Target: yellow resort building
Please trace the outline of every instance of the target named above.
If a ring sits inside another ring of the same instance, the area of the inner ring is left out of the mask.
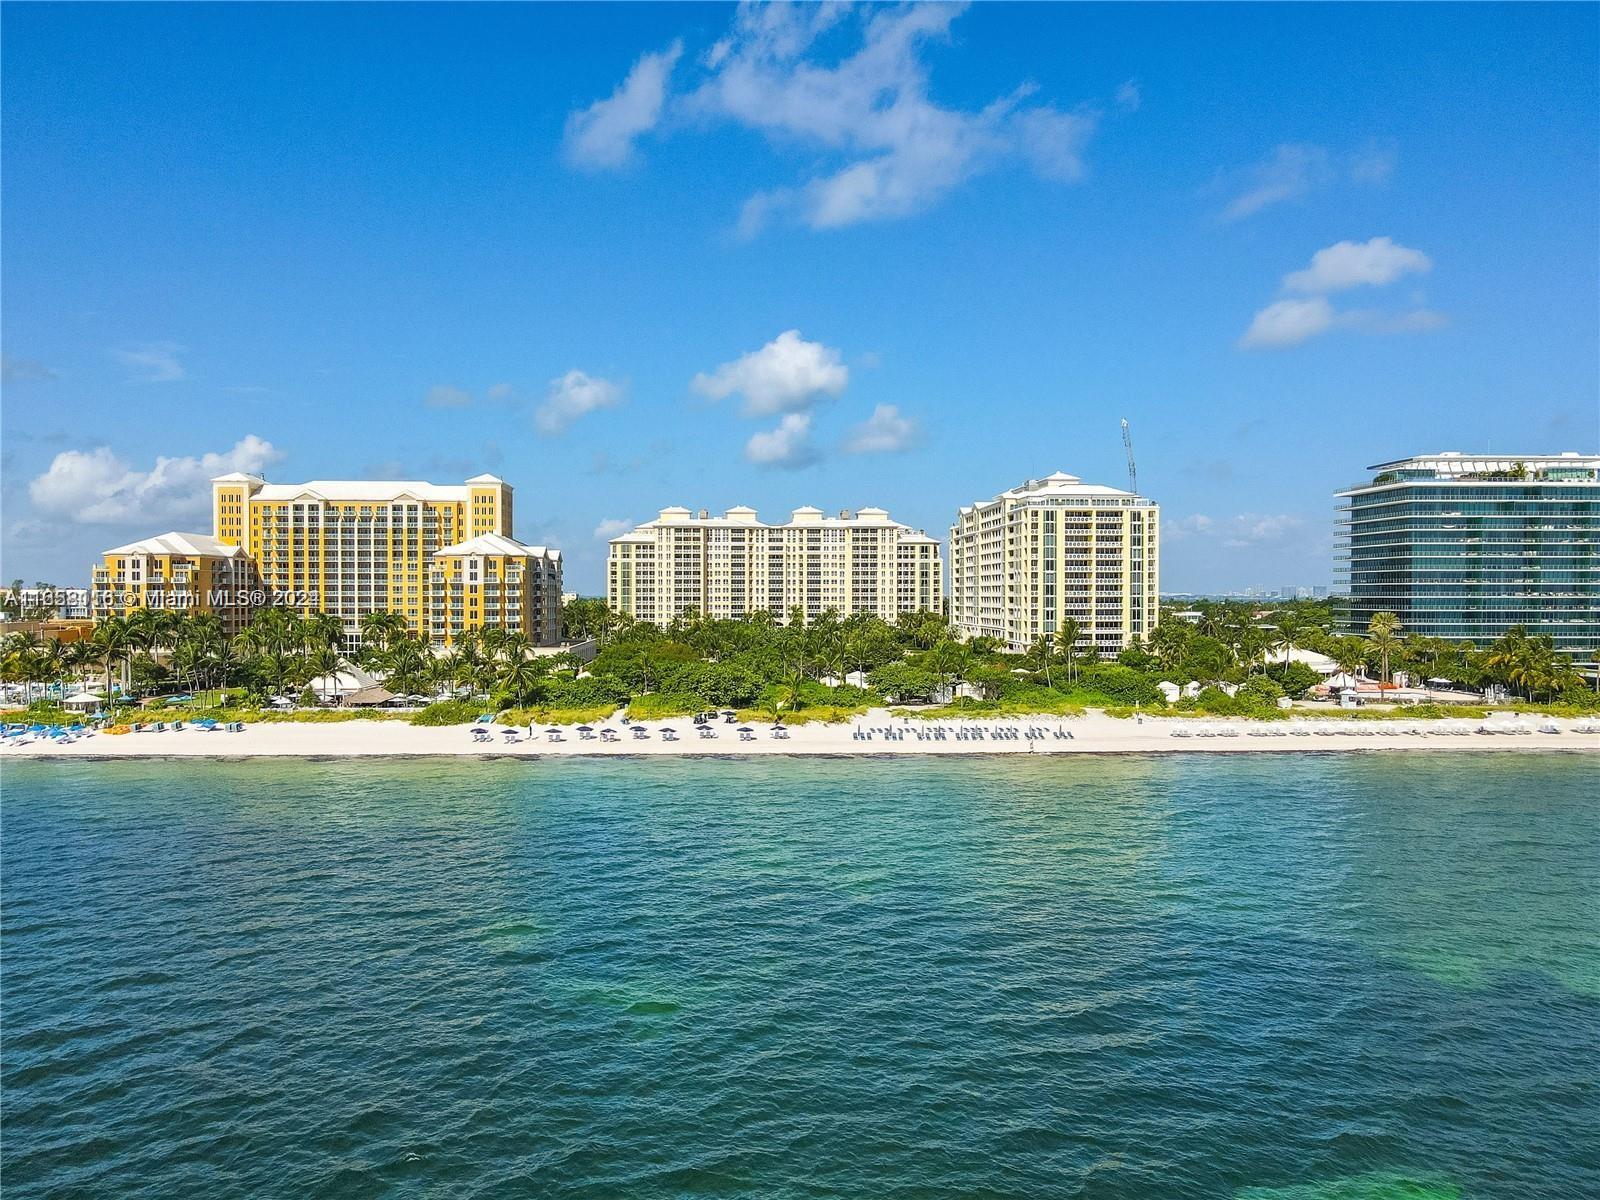
[[[467,630],[489,627],[523,632],[535,645],[555,645],[559,640],[562,597],[561,552],[545,547],[528,546],[503,535],[488,533],[433,553],[428,590],[430,639],[437,646],[450,646]]]
[[[143,608],[213,613],[221,618],[224,630],[231,635],[244,627],[259,597],[261,582],[254,561],[239,547],[207,535],[172,531],[108,550],[92,569],[91,604],[96,614],[124,616]]]
[[[522,545],[513,538],[513,488],[493,475],[479,475],[458,486],[416,481],[316,480],[304,483],[270,483],[252,474],[232,473],[211,481],[215,535],[169,534],[149,542],[182,541],[185,545],[208,548],[208,559],[237,562],[251,580],[252,603],[285,607],[301,613],[328,612],[341,618],[349,646],[360,645],[360,618],[378,610],[398,613],[412,633],[444,646],[466,629],[489,625],[519,630],[541,645],[558,640],[561,561],[558,551]],[[126,549],[108,552],[95,577],[129,579],[134,569]],[[450,592],[435,603],[434,586],[450,588],[457,574],[468,583],[477,572],[477,591]],[[248,608],[227,618],[241,625],[249,616]],[[205,595],[190,607],[208,608]],[[496,539],[486,554],[484,538]],[[96,612],[121,611],[107,605]]]
[[[1159,617],[1159,506],[1149,499],[1108,486],[1084,484],[1078,477],[1059,472],[1042,479],[1033,479],[994,498],[962,507],[950,531],[951,625],[965,637],[993,636],[1014,652],[1026,651],[1043,635],[1054,634],[1067,617],[1080,623],[1079,647],[1093,646],[1104,657],[1113,657],[1129,645],[1149,637]]]
[[[812,506],[795,509],[785,524],[763,524],[753,508],[736,507],[715,518],[708,511],[674,507],[661,510],[658,517],[609,542],[606,596],[611,609],[639,620],[665,625],[678,615],[691,611],[717,618],[735,618],[766,610],[783,622],[797,606],[809,621],[831,609],[844,616],[866,611],[891,622],[903,613],[942,610],[943,566],[938,540],[891,520],[883,508],[848,509],[831,518]]]

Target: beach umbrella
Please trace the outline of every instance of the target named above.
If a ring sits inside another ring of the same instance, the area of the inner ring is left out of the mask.
[[[676,735],[676,730],[672,728],[668,727],[669,728],[664,728],[660,731],[664,734]]]
[[[577,727],[579,732],[593,732],[593,727],[586,725],[581,725]]]
[[[749,726],[740,726],[737,731],[741,733],[751,733],[755,731]]]
[[[644,726],[637,724],[630,727],[632,732],[642,732],[646,731]]]
[[[561,732],[560,728],[552,725],[544,731],[548,734],[555,734]]]

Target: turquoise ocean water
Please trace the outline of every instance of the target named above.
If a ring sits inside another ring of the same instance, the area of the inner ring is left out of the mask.
[[[7,1197],[1054,1197],[1363,1200],[1600,1197],[1600,804],[1592,756],[1424,754],[921,760],[5,763],[0,867],[0,1186]]]

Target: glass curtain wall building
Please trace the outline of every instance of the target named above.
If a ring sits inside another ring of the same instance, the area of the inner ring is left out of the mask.
[[[1340,562],[1350,603],[1342,618],[1348,632],[1364,632],[1376,611],[1396,613],[1406,633],[1485,645],[1520,624],[1531,634],[1551,636],[1556,648],[1588,664],[1600,654],[1600,459],[1570,452],[1552,456],[1473,456],[1447,452],[1378,464],[1370,481],[1339,492]]]

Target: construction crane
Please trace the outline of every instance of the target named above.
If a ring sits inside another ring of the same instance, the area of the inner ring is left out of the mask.
[[[1137,494],[1137,477],[1129,423],[1125,418],[1120,421],[1122,438],[1127,458],[1127,466],[1130,492]]]

